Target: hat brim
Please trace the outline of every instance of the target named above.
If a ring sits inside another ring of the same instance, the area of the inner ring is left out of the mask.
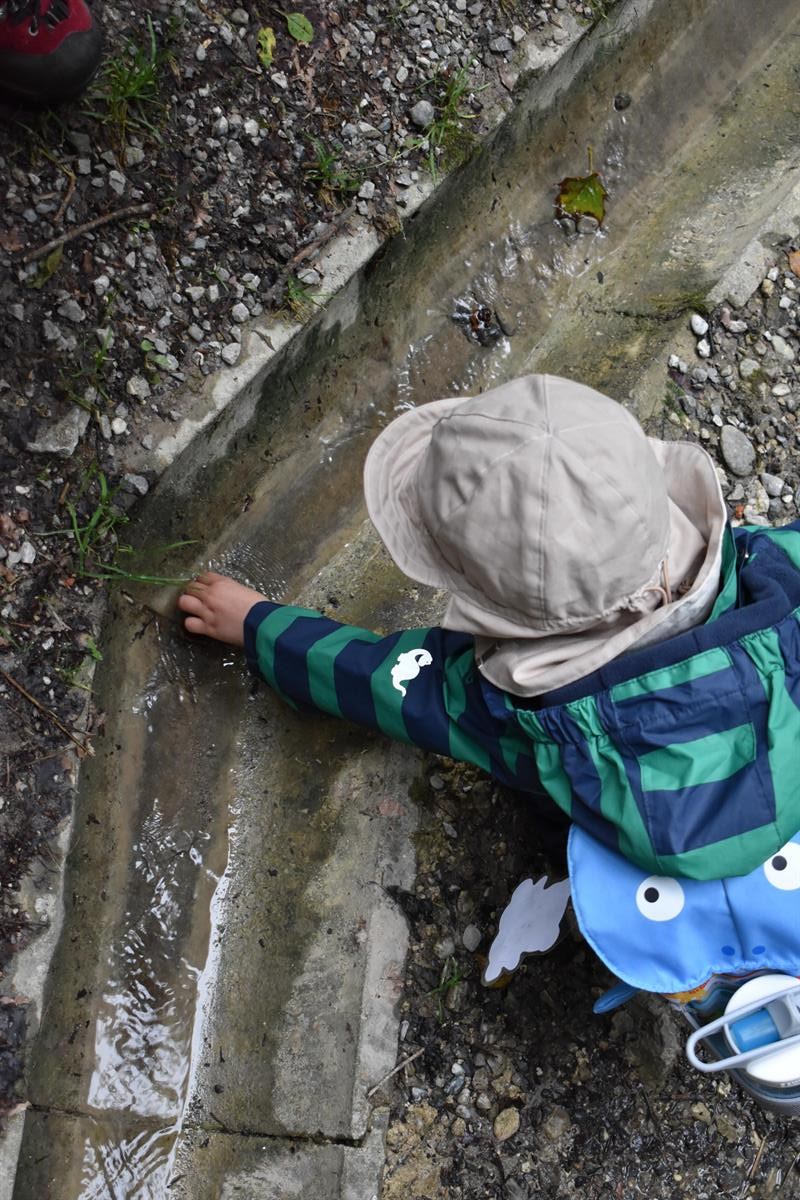
[[[463,579],[450,570],[440,551],[428,532],[419,506],[416,476],[420,461],[429,444],[435,425],[471,397],[460,396],[430,402],[401,414],[384,429],[370,447],[364,466],[364,493],[369,516],[394,561],[406,575],[420,583],[453,591],[463,587]]]

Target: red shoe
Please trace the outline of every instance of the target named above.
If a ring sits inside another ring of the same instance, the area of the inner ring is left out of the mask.
[[[83,90],[96,71],[101,58],[102,34],[83,0],[0,0],[0,88],[13,96],[35,104],[49,105],[68,99]]]

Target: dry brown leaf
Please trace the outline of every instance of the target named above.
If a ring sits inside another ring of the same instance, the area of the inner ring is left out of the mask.
[[[800,277],[800,250],[794,250],[789,253],[788,258],[789,267],[796,277]]]

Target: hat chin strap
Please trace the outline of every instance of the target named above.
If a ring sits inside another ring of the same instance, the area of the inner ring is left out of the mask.
[[[663,581],[663,584],[656,583],[645,586],[635,596],[631,597],[626,607],[633,611],[647,608],[646,604],[638,603],[649,593],[655,592],[660,595],[665,606],[671,604],[673,600],[668,568],[668,554],[662,562],[659,568],[659,574]]]

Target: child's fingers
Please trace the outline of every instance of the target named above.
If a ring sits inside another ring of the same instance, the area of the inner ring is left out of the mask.
[[[178,606],[183,612],[199,616],[205,611],[206,605],[200,597],[185,591],[178,599]]]
[[[207,632],[205,622],[198,617],[189,616],[185,619],[184,626],[187,632],[195,634],[205,635]]]

